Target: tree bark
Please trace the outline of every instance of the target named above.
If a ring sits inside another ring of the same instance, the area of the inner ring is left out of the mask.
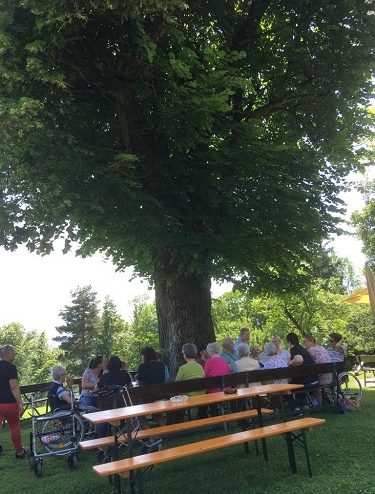
[[[171,276],[171,265],[164,269],[159,267],[155,271],[155,295],[160,345],[165,354],[172,376],[174,376],[182,362],[181,348],[184,343],[191,342],[197,346],[198,352],[211,341],[215,341],[215,336],[211,311],[211,281],[209,276],[187,275],[179,275]]]

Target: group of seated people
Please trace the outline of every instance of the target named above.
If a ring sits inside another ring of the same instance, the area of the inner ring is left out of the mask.
[[[282,349],[280,336],[274,336],[271,342],[266,343],[262,352],[257,346],[250,347],[250,330],[242,327],[238,338],[235,342],[230,338],[225,338],[222,343],[212,342],[198,354],[196,345],[192,343],[185,343],[182,348],[182,352],[185,362],[178,370],[175,380],[180,381],[200,378],[221,376],[233,373],[262,369],[269,369],[344,361],[346,354],[346,349],[341,333],[330,333],[329,338],[330,346],[326,349],[318,344],[313,336],[305,336],[301,346],[297,334],[289,333],[285,339],[290,350]],[[138,386],[163,383],[169,381],[169,370],[162,360],[162,355],[157,353],[152,347],[144,347],[140,353],[142,361],[134,378],[129,374],[125,358],[117,356],[111,356],[107,361],[102,355],[92,358],[82,377],[82,389],[79,400],[81,407],[88,412],[99,410],[97,390],[117,385],[131,387],[135,382]],[[54,408],[61,408],[71,404],[71,395],[64,385],[66,378],[66,369],[62,366],[57,364],[52,370],[53,380],[49,394],[54,402]],[[293,382],[312,387],[316,384],[325,385],[331,383],[332,374],[324,374],[314,377],[294,378]],[[315,398],[318,404],[322,403],[320,394],[316,393]],[[207,389],[207,393],[217,392],[218,388]],[[279,383],[285,383],[287,379],[280,379],[272,382]]]

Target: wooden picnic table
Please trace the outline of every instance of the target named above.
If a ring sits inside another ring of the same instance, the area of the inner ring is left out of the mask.
[[[129,406],[108,410],[86,414],[82,416],[93,424],[110,423],[117,431],[114,435],[114,460],[117,461],[117,450],[119,437],[125,433],[127,438],[129,457],[133,457],[133,442],[131,420],[136,417],[140,417],[155,414],[165,413],[192,408],[220,403],[229,402],[234,400],[255,398],[257,413],[258,411],[259,426],[263,427],[260,397],[270,394],[290,394],[303,388],[303,384],[276,384],[256,385],[238,389],[236,393],[230,394],[224,392],[224,391],[191,396],[185,401],[177,403],[166,400],[143,404]],[[121,488],[120,477],[115,474],[115,487],[118,493],[122,492]],[[137,483],[131,473],[131,494],[135,493]],[[265,439],[261,439],[264,458],[267,459],[267,449]],[[125,427],[120,426],[123,421],[125,421]]]
[[[107,422],[113,425],[119,425],[120,421],[142,416],[171,412],[178,410],[203,406],[240,399],[245,399],[258,397],[262,395],[273,394],[290,394],[304,387],[300,384],[273,384],[250,386],[247,388],[238,388],[237,393],[227,394],[224,391],[193,396],[189,396],[186,401],[178,403],[174,403],[169,400],[158,401],[150,403],[130,406],[86,414],[82,416],[94,424],[98,424]]]

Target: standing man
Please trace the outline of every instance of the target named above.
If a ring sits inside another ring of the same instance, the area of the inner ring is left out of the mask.
[[[239,372],[236,365],[236,361],[240,358],[234,348],[234,343],[232,339],[227,337],[223,340],[222,344],[223,352],[221,353],[221,357],[228,363],[231,368],[233,373]]]
[[[239,336],[236,341],[234,348],[234,349],[237,353],[237,349],[240,344],[247,344],[250,351],[250,346],[249,342],[250,332],[249,328],[245,328],[245,327],[240,329],[240,333]]]
[[[15,360],[16,354],[13,346],[9,344],[0,347],[0,424],[6,419],[8,423],[13,444],[16,458],[24,458],[28,451],[22,446],[20,426],[20,417],[23,411],[22,400],[18,380],[18,375],[16,367],[12,362]]]

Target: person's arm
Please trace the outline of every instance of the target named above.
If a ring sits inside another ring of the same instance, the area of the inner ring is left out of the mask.
[[[19,410],[20,416],[23,412],[23,407],[20,389],[18,381],[18,379],[10,379],[9,382],[10,389],[12,393],[12,394],[16,401],[19,407]]]
[[[95,384],[91,384],[89,381],[90,378],[89,377],[88,373],[85,371],[82,377],[82,384],[81,382],[82,389],[90,390],[94,390],[96,386]]]
[[[56,394],[57,398],[66,402],[69,404],[71,404],[71,396],[69,392],[61,386],[58,388],[57,389]]]
[[[345,346],[343,342],[343,339],[340,340],[340,341],[336,343],[335,349],[341,353],[345,355],[346,354],[346,350]]]
[[[210,360],[205,363],[205,365],[204,370],[206,378],[207,377],[211,377],[211,365]]]
[[[176,376],[175,381],[181,381],[182,379],[182,366],[179,367],[181,368],[179,368]]]
[[[140,364],[138,368],[137,377],[137,379],[140,385],[142,384],[142,380],[143,382],[147,377],[145,370],[146,371],[144,364]]]
[[[290,360],[289,361],[289,366],[298,366],[303,364],[304,360],[302,356],[298,354],[297,354]]]

